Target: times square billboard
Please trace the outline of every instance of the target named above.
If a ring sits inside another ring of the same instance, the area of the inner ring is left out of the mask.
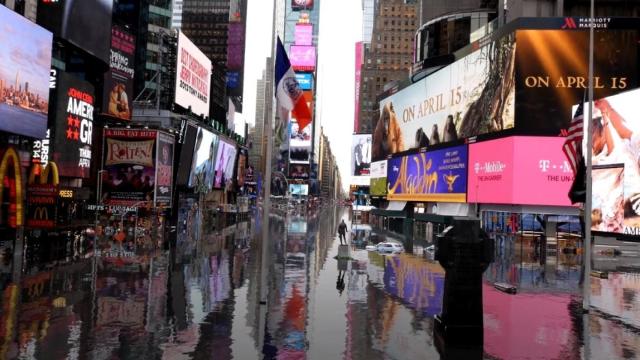
[[[456,61],[409,86],[394,93],[384,93],[380,100],[380,113],[374,130],[372,161],[385,159],[390,155],[415,152],[421,148],[454,146],[468,139],[482,140],[511,135],[562,136],[568,128],[572,117],[572,107],[584,98],[587,86],[589,43],[588,18],[519,18],[487,37],[479,39],[456,53]],[[595,18],[594,87],[596,99],[638,87],[638,61],[640,20],[629,18]]]

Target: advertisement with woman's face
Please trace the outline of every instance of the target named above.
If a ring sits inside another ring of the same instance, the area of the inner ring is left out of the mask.
[[[213,187],[219,189],[225,187],[229,181],[232,181],[232,179],[237,151],[236,147],[230,143],[221,139],[219,143],[215,165],[215,177]]]
[[[189,187],[193,187],[200,191],[207,191],[211,190],[213,184],[214,170],[216,152],[218,145],[218,136],[211,132],[202,128],[199,128],[197,133],[191,172],[189,180]]]
[[[592,120],[592,161],[593,165],[592,178],[593,191],[592,200],[592,230],[630,235],[640,235],[640,164],[639,160],[640,152],[640,122],[637,118],[637,105],[640,100],[640,89],[634,90],[594,101],[594,106]],[[586,138],[582,149],[586,150]]]

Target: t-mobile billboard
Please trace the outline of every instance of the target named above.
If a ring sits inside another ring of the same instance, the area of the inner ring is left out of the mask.
[[[211,62],[203,52],[180,31],[178,39],[177,66],[176,75],[175,103],[185,108],[191,107],[192,112],[197,115],[209,116],[209,106],[210,100],[209,93],[210,89],[211,67]]]
[[[512,204],[562,206],[571,206],[567,195],[573,181],[573,173],[562,150],[565,138],[559,137],[523,137],[517,136],[501,139],[476,143],[469,145],[468,203]]]

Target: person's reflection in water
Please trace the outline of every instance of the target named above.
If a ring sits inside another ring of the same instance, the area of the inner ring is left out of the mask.
[[[336,285],[336,289],[337,289],[340,296],[341,296],[345,288],[344,278],[346,273],[347,272],[343,270],[339,270]]]

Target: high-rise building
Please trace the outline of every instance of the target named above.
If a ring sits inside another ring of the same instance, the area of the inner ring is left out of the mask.
[[[180,29],[182,25],[182,16],[183,0],[173,0],[172,13],[172,22],[171,27],[175,29]]]
[[[37,15],[37,10],[38,0],[0,0],[0,4],[4,5],[10,9],[20,14],[34,22],[36,21]]]
[[[372,38],[374,23],[375,8],[376,4],[379,0],[362,0],[363,21],[362,26],[362,41],[365,43],[370,43]]]
[[[377,96],[384,91],[386,85],[393,82],[404,80],[408,77],[412,63],[413,47],[413,39],[417,24],[418,7],[415,2],[406,0],[378,0],[375,9],[373,34],[370,45],[363,48],[364,63],[362,67],[360,105],[360,133],[367,133],[372,131],[377,123],[378,113],[378,107]]]

